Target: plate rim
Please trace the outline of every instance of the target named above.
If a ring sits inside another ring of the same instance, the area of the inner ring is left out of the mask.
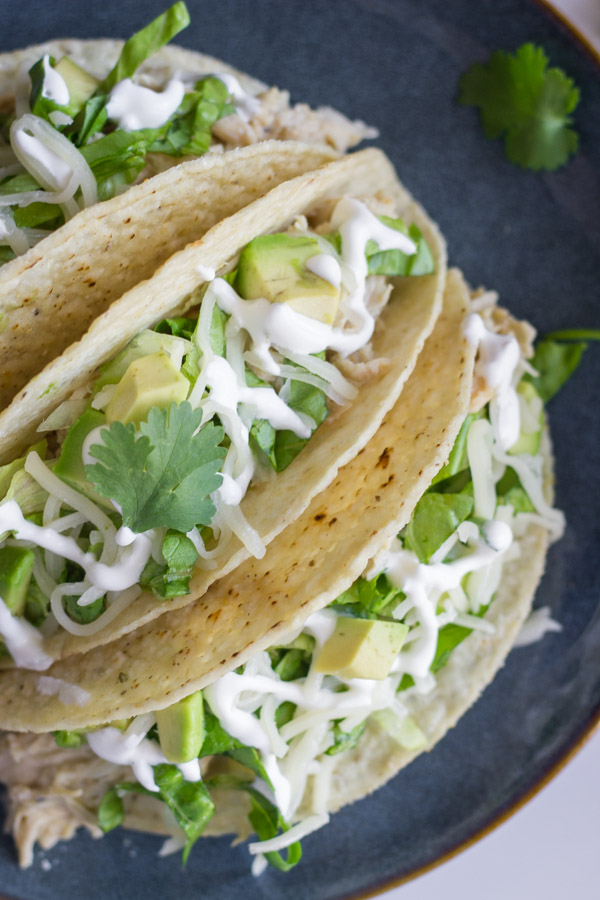
[[[334,900],[368,900],[413,881],[444,864],[474,846],[510,819],[552,782],[579,753],[596,732],[600,732],[600,702],[569,744],[528,788],[482,826],[441,854],[400,876],[375,883],[365,890],[340,895]],[[595,64],[600,75],[600,50],[589,39],[577,23],[570,19],[564,11],[552,5],[551,0],[529,0],[530,5],[555,22],[567,35]],[[0,900],[28,900],[25,897],[1,893]]]

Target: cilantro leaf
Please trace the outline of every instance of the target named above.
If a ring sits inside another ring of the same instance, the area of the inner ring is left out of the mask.
[[[493,139],[504,137],[505,152],[511,162],[524,168],[553,171],[563,165],[578,148],[578,133],[571,127],[572,119],[571,114],[577,106],[580,94],[572,79],[559,68],[548,68],[548,58],[541,47],[527,42],[512,54],[502,51],[494,52],[487,63],[474,65],[461,76],[459,102],[479,108],[483,127],[487,137]]]
[[[140,424],[141,436],[136,435],[135,425],[116,422],[100,433],[104,444],[94,444],[89,452],[100,462],[85,466],[86,475],[101,495],[115,500],[122,508],[123,524],[136,532],[143,532],[156,527],[167,527],[185,534],[197,524],[210,524],[215,509],[208,496],[219,487],[221,479],[218,473],[225,449],[218,445],[223,438],[223,429],[208,423],[195,435],[202,418],[202,409],[193,410],[187,402],[171,405],[169,409],[151,408],[147,421]]]

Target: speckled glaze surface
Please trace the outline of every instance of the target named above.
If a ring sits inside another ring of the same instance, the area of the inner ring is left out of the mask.
[[[401,178],[439,223],[448,241],[451,262],[462,267],[471,283],[495,287],[512,311],[533,321],[542,333],[559,328],[600,325],[600,69],[593,58],[540,4],[511,0],[349,0],[219,0],[188,0],[193,24],[180,38],[181,44],[213,54],[262,79],[290,89],[295,100],[332,105],[381,129],[379,143],[397,165]],[[302,864],[286,875],[273,871],[253,880],[246,847],[230,848],[227,838],[201,841],[184,871],[177,856],[158,860],[159,839],[117,832],[96,843],[86,836],[39,855],[33,869],[19,872],[10,840],[0,842],[0,894],[20,900],[71,900],[85,894],[87,900],[157,900],[161,898],[226,900],[342,900],[382,888],[428,864],[481,831],[531,789],[571,749],[600,714],[600,538],[598,446],[598,387],[600,383],[600,349],[591,347],[576,374],[550,408],[556,456],[558,502],[569,522],[564,540],[552,549],[536,604],[549,604],[564,630],[531,647],[514,651],[491,687],[433,753],[418,760],[377,794],[337,814],[327,828],[305,840]],[[583,94],[577,118],[582,151],[563,171],[538,175],[516,169],[505,160],[500,144],[484,140],[474,111],[456,106],[457,78],[467,66],[497,48],[513,49],[528,39],[543,44],[552,62],[573,75]],[[125,37],[161,11],[167,0],[106,0],[101,4],[23,1],[12,4],[0,30],[0,52],[53,37]]]

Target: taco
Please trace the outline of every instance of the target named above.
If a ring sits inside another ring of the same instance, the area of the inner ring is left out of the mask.
[[[0,674],[0,723],[15,733],[3,737],[3,766],[11,803],[10,821],[26,865],[36,840],[48,847],[82,825],[97,834],[123,823],[169,833],[175,816],[185,857],[200,833],[256,833],[259,839],[250,845],[256,874],[268,863],[285,870],[301,859],[300,839],[326,823],[330,813],[376,789],[420,752],[430,749],[469,707],[502,664],[528,614],[550,537],[558,535],[563,520],[551,506],[551,457],[541,401],[527,371],[533,330],[496,307],[494,295],[483,294],[472,300],[458,272],[450,270],[441,315],[400,398],[366,447],[340,470],[334,483],[270,544],[267,558],[248,560],[191,604],[106,646],[54,664],[47,674],[11,670]]]
[[[90,650],[197,598],[250,555],[258,557],[372,437],[404,387],[440,311],[445,277],[445,247],[438,230],[399,183],[383,153],[368,149],[286,182],[210,230],[204,237],[173,256],[149,280],[132,289],[94,321],[88,333],[27,384],[28,398],[16,400],[0,417],[3,489],[0,510],[0,566],[5,574],[4,601],[22,628],[16,643],[5,634],[5,643],[18,665],[45,668],[53,658]],[[10,534],[15,530],[33,546],[14,548]],[[27,633],[32,639],[24,653],[17,648]]]
[[[211,57],[165,45],[190,22],[184,3],[177,3],[126,42],[60,40],[0,56],[0,406],[4,407],[30,378],[83,334],[91,322],[125,292],[152,274],[162,262],[224,218],[284,180],[314,168],[375,133],[329,109],[312,110],[305,105],[290,106],[288,93],[268,87]]]

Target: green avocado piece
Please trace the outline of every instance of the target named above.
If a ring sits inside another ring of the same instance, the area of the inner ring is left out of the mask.
[[[522,426],[520,436],[515,443],[508,449],[508,453],[512,455],[523,454],[535,455],[539,453],[544,420],[543,403],[536,390],[533,384],[522,380],[517,386],[517,391],[531,413],[533,417],[537,419],[538,427],[532,431],[525,431]]]
[[[24,610],[28,587],[31,579],[34,563],[34,550],[20,547],[9,546],[0,548],[0,596],[14,616],[21,616]]]
[[[401,746],[405,749],[412,750],[419,750],[424,748],[427,744],[427,739],[425,735],[414,719],[410,716],[399,719],[395,712],[390,709],[383,709],[373,714],[372,718]]]
[[[172,403],[182,403],[187,397],[190,386],[189,382],[168,357],[161,353],[156,353],[133,361],[129,366],[106,407],[106,416],[109,423],[119,421],[127,424],[132,422],[136,424],[145,419],[152,407],[166,408]]]
[[[63,57],[54,67],[55,71],[62,77],[66,84],[69,91],[69,103],[66,108],[69,114],[74,116],[95,92],[100,82],[93,76],[72,61],[68,57]]]
[[[202,691],[197,691],[174,704],[156,713],[159,740],[161,748],[168,762],[177,764],[187,762],[197,758],[204,741],[205,733],[203,702]]]
[[[387,677],[395,659],[403,644],[409,628],[404,623],[370,619],[353,618],[340,616],[337,621],[334,633],[324,644],[316,660],[314,667],[316,671],[328,674],[335,674],[343,678],[359,678],[381,680]]]
[[[175,365],[180,369],[187,343],[184,339],[168,334],[161,333],[146,329],[135,336],[113,360],[101,367],[101,374],[96,380],[94,386],[94,393],[107,384],[116,384],[122,379],[131,363],[145,356],[160,353],[171,358]]]
[[[340,299],[340,289],[306,269],[306,263],[310,258],[324,254],[317,238],[282,234],[272,234],[256,238],[246,245],[240,256],[235,287],[243,299],[265,298],[271,302],[287,303],[297,312],[331,325],[336,317]]]
[[[85,477],[84,464],[82,456],[83,443],[91,431],[106,424],[106,419],[103,413],[93,409],[87,409],[69,429],[61,449],[61,454],[53,470],[55,474],[73,488],[78,491],[98,505],[110,512],[115,512],[114,508],[110,500],[97,494]]]

